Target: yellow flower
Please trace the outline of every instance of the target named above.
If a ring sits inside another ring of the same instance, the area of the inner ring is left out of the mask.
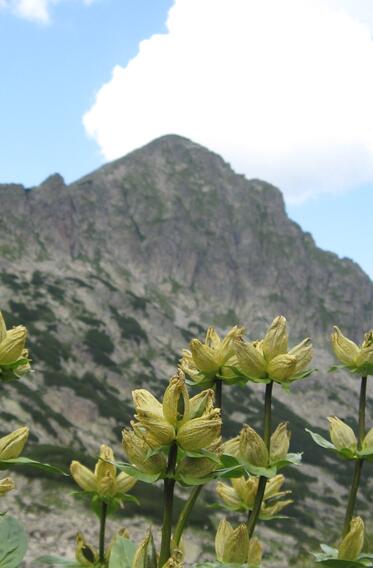
[[[220,521],[217,531],[215,541],[215,549],[218,562],[242,564],[247,562],[249,547],[249,539],[246,524],[241,524],[235,529],[231,526],[229,522],[224,519]]]
[[[263,439],[259,436],[255,430],[246,424],[240,432],[240,439],[239,452],[242,460],[252,465],[262,467],[267,467],[269,459],[268,451]]]
[[[136,433],[130,430],[123,430],[122,435],[122,442],[123,448],[131,463],[141,471],[146,473],[155,474],[164,472],[166,468],[166,458],[164,454],[154,454],[150,456],[151,447],[146,443],[144,439],[136,435]]]
[[[188,419],[190,414],[190,402],[189,395],[186,388],[184,374],[180,369],[177,375],[171,378],[170,382],[164,394],[162,407],[163,409],[163,415],[168,422],[174,426]]]
[[[312,359],[312,346],[309,337],[288,351],[288,336],[286,320],[283,316],[278,316],[273,321],[263,339],[259,341],[247,342],[239,338],[234,341],[234,347],[237,359],[237,366],[242,374],[249,379],[258,382],[262,381],[267,382],[271,380],[281,383],[287,383],[296,380],[307,367]]]
[[[331,336],[332,347],[335,354],[341,363],[354,372],[363,375],[369,375],[373,374],[373,331],[371,330],[364,335],[364,339],[360,347],[356,343],[344,336],[340,329],[336,326],[334,326],[334,330]]]
[[[330,428],[330,437],[332,442],[337,450],[348,449],[355,453],[357,446],[357,440],[355,435],[353,431],[350,427],[337,417],[333,416],[334,417],[328,417]]]
[[[95,565],[98,560],[98,553],[96,549],[85,541],[83,535],[79,532],[76,537],[76,544],[75,553],[76,559],[81,566],[91,566]]]
[[[216,487],[216,491],[218,496],[229,509],[237,511],[248,510],[252,510],[254,505],[259,483],[259,477],[252,476],[247,479],[244,477],[230,479],[231,486],[225,483],[219,481]],[[264,502],[270,500],[274,505],[274,499],[278,499],[290,493],[290,491],[280,491],[285,479],[283,475],[279,474],[268,480],[266,485],[261,512],[265,511],[267,506]]]
[[[286,354],[288,350],[288,336],[286,320],[284,316],[277,316],[273,321],[268,330],[262,342],[262,348],[263,354],[267,362],[269,362],[279,355]]]
[[[212,409],[209,413],[193,419],[189,420],[181,425],[177,433],[176,439],[179,446],[185,450],[195,451],[204,448],[206,448],[215,442],[220,441],[222,421],[220,415],[220,409]]]
[[[133,488],[137,480],[133,477],[123,472],[117,475],[116,470],[116,466],[112,463],[114,460],[114,455],[112,450],[109,446],[101,445],[100,450],[100,455],[93,472],[84,466],[79,462],[73,461],[70,466],[70,471],[74,480],[82,490],[91,493],[95,493],[103,498],[110,498],[123,495]]]
[[[0,460],[6,460],[13,459],[17,458],[21,454],[28,439],[29,433],[29,429],[26,427],[22,427],[1,438],[0,439]]]
[[[234,355],[233,341],[241,337],[244,331],[243,327],[234,326],[222,340],[214,328],[209,326],[204,343],[197,339],[193,339],[190,344],[190,350],[183,350],[183,356],[180,362],[180,366],[185,373],[189,375],[191,379],[198,383],[204,378],[200,376],[201,373],[210,377],[219,373],[224,375],[223,370],[224,367]]]
[[[263,551],[262,552],[262,547],[260,541],[256,537],[252,537],[249,541],[248,555],[247,564],[251,567],[259,568],[261,564]]]
[[[15,489],[15,485],[14,481],[10,478],[5,478],[1,480],[0,481],[0,496],[1,496],[14,489]]]
[[[290,433],[287,426],[288,424],[287,422],[283,422],[278,425],[276,429],[272,434],[270,440],[270,462],[273,463],[280,461],[286,458],[289,450],[291,434]]]
[[[361,552],[363,548],[364,544],[364,523],[361,517],[357,516],[352,519],[350,525],[350,530],[342,540],[338,548],[338,559],[343,560],[348,560],[353,561],[357,559]]]
[[[3,316],[0,311],[0,379],[7,380],[11,378],[17,378],[28,372],[30,370],[30,366],[27,349],[25,349],[25,345],[27,337],[27,329],[23,326],[17,326],[7,331]]]

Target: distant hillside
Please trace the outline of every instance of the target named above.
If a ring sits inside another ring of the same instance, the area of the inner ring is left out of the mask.
[[[146,386],[159,392],[175,369],[181,350],[194,335],[200,337],[210,323],[222,330],[238,322],[247,326],[249,336],[256,339],[278,312],[287,316],[292,343],[311,334],[317,350],[315,365],[321,370],[287,394],[276,388],[275,419],[289,420],[293,431],[293,447],[304,449],[305,467],[292,471],[290,484],[296,488],[296,503],[291,512],[302,522],[292,523],[290,532],[316,535],[320,529],[335,530],[334,512],[327,507],[344,499],[343,479],[350,465],[338,463],[312,444],[303,430],[309,424],[327,427],[323,417],[335,413],[350,420],[355,414],[357,382],[343,374],[327,375],[325,371],[332,361],[328,346],[331,324],[338,324],[349,335],[359,340],[363,330],[372,327],[373,284],[356,263],[317,248],[311,236],[287,217],[281,192],[267,183],[237,175],[219,156],[184,138],[172,135],[160,138],[125,157],[107,165],[68,186],[57,173],[36,188],[27,189],[19,185],[0,185],[2,212],[0,222],[0,276],[1,306],[9,324],[24,323],[29,328],[34,374],[16,384],[9,385],[2,401],[1,428],[4,432],[22,422],[32,425],[32,441],[39,443],[35,451],[64,463],[71,452],[96,454],[100,440],[118,444],[121,430],[133,411],[129,393],[133,387]],[[235,434],[244,420],[258,426],[263,388],[254,385],[231,390],[226,405],[226,436]],[[368,496],[371,481],[363,482]]]

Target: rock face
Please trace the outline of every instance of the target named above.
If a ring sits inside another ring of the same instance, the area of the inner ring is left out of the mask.
[[[3,432],[22,422],[32,424],[33,455],[51,456],[65,463],[73,453],[96,455],[100,441],[119,445],[120,431],[131,415],[130,390],[141,385],[160,391],[175,369],[180,351],[194,335],[200,337],[211,323],[223,330],[236,322],[246,325],[250,338],[258,337],[278,312],[287,316],[292,343],[311,335],[316,347],[318,372],[295,387],[290,395],[276,388],[275,419],[291,421],[294,449],[304,449],[305,469],[289,472],[290,483],[297,492],[293,513],[302,521],[302,530],[293,526],[294,535],[306,530],[312,535],[335,526],[333,502],[339,519],[350,469],[348,464],[338,464],[310,442],[303,428],[309,424],[326,429],[325,415],[335,414],[354,423],[358,383],[343,373],[333,377],[325,372],[332,361],[327,340],[333,323],[357,340],[372,325],[373,284],[357,264],[317,248],[311,236],[287,217],[281,192],[267,183],[238,175],[218,156],[189,140],[173,135],[159,139],[67,186],[58,173],[31,190],[19,185],[0,185],[1,204],[0,265],[1,307],[9,324],[24,323],[29,327],[34,374],[6,388],[0,417]],[[248,385],[243,393],[239,387],[227,393],[226,435],[236,434],[244,420],[259,426],[263,389]],[[367,493],[370,488],[368,477],[364,482]]]

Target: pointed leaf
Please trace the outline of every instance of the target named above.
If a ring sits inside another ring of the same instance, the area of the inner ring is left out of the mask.
[[[109,568],[131,568],[136,549],[136,544],[128,539],[121,537],[117,537],[115,541],[111,551],[109,564]]]
[[[11,469],[10,467],[12,464],[17,465],[24,465],[51,472],[60,474],[69,477],[69,474],[65,472],[59,467],[37,461],[27,457],[19,456],[21,457],[5,460],[0,460],[0,469]]]
[[[305,430],[310,434],[315,443],[321,447],[337,451],[333,443],[326,439],[322,436],[306,428]]]

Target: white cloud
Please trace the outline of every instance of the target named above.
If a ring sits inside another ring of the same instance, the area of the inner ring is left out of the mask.
[[[140,44],[138,54],[125,67],[115,66],[110,81],[99,89],[95,103],[82,119],[87,133],[96,140],[107,159],[114,159],[160,135],[174,133],[186,136],[221,154],[238,171],[250,177],[261,177],[281,187],[289,201],[301,200],[320,192],[339,192],[373,180],[373,44],[369,29],[351,11],[351,0],[344,0],[343,5],[332,0],[195,0],[176,0],[168,15],[167,34],[155,35]]]
[[[60,2],[62,0],[0,0],[0,9],[5,8],[9,9],[14,14],[17,16],[27,20],[38,22],[46,24],[49,23],[51,18],[50,11],[51,6]],[[95,0],[83,0],[84,5],[89,5]]]

